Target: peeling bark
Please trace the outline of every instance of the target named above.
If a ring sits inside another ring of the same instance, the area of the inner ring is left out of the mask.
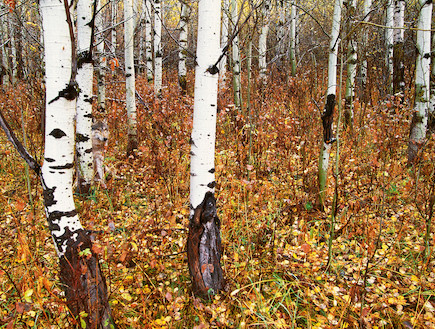
[[[83,311],[89,315],[83,319],[87,324],[87,328],[91,328],[106,329],[115,328],[111,315],[111,311],[108,301],[106,282],[100,268],[97,255],[92,250],[92,243],[87,233],[83,229],[75,232],[77,236],[76,240],[70,239],[64,256],[60,258],[60,279],[63,284],[68,307],[74,316],[78,318]]]
[[[212,192],[207,192],[203,201],[194,211],[194,213],[190,221],[188,238],[187,243],[187,254],[189,270],[192,279],[193,291],[195,295],[199,295],[204,297],[210,294],[214,294],[223,289],[223,272],[220,264],[221,254],[220,222],[217,216],[216,207],[216,201]]]

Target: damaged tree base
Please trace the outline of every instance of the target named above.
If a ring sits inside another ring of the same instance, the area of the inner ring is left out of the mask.
[[[67,248],[66,254],[60,260],[60,279],[64,287],[66,302],[70,310],[73,315],[82,326],[86,323],[86,328],[95,329],[115,329],[116,327],[111,315],[111,310],[108,302],[107,289],[105,279],[101,272],[97,256],[92,250],[92,243],[87,233],[83,230],[78,232],[77,240]]]
[[[216,207],[216,201],[212,192],[207,192],[203,201],[194,211],[193,216],[190,221],[188,238],[187,243],[187,254],[189,270],[192,281],[193,293],[198,296],[205,297],[218,292],[223,289],[223,272],[220,264],[221,254],[220,222],[217,216]]]

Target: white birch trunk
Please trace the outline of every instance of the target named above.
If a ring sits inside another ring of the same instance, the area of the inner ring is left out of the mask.
[[[239,37],[237,36],[233,38],[232,45],[232,56],[233,74],[233,78],[234,100],[235,106],[238,111],[241,111],[242,106],[241,89],[241,67],[240,56],[239,41]],[[237,0],[231,0],[231,9],[233,28],[233,33],[235,33],[239,27],[237,23],[239,15],[238,10]]]
[[[145,47],[146,65],[147,79],[150,83],[153,79],[153,65],[152,44],[152,22],[151,24],[152,18],[151,0],[144,0],[145,2]]]
[[[296,76],[296,23],[297,9],[295,5],[291,3],[290,22],[290,36],[289,40],[290,44],[290,54],[291,72],[292,76]]]
[[[186,64],[186,55],[188,44],[188,21],[190,12],[188,4],[186,1],[181,1],[181,11],[179,29],[180,29],[179,42],[179,57],[178,74],[179,84],[183,92],[185,92],[187,88],[187,84],[186,77],[187,73]]]
[[[111,21],[112,25],[111,34],[111,45],[110,50],[112,57],[116,59],[117,57],[116,53],[117,43],[117,34],[116,30],[118,11],[118,4],[116,0],[112,0],[111,5]]]
[[[9,30],[10,44],[11,64],[11,81],[13,85],[15,85],[17,81],[17,59],[16,38],[16,30],[13,25],[12,18],[10,15],[8,22],[9,22]]]
[[[353,108],[353,103],[355,95],[355,83],[357,60],[357,46],[356,35],[353,30],[353,24],[354,16],[356,12],[356,0],[350,0],[347,4],[347,11],[348,13],[347,18],[349,22],[347,25],[348,43],[347,75],[346,83],[345,98],[345,123],[351,127],[353,126],[353,119],[354,115]]]
[[[42,173],[46,204],[46,212],[50,229],[59,258],[65,255],[68,243],[75,238],[76,232],[83,229],[78,218],[73,198],[72,183],[74,155],[74,119],[76,111],[76,97],[67,97],[74,99],[69,100],[65,97],[58,97],[64,92],[70,92],[70,84],[72,62],[71,61],[71,43],[69,29],[66,20],[64,4],[56,0],[40,0],[40,9],[43,23],[44,41],[46,94],[46,108],[45,145],[44,162],[42,168]]]
[[[270,2],[266,0],[263,5],[262,13],[263,19],[263,24],[261,28],[261,33],[259,37],[259,76],[264,86],[267,82],[267,37],[269,29],[269,24]]]
[[[279,0],[277,4],[278,14],[277,40],[276,43],[277,41],[278,65],[280,66],[283,64],[286,51],[285,38],[285,25],[287,16],[287,12],[284,0]]]
[[[363,55],[363,59],[361,67],[361,89],[362,89],[364,93],[366,88],[367,82],[368,65],[367,60],[367,49],[365,49],[365,54]],[[370,14],[372,2],[372,0],[364,0],[364,5],[363,12],[364,16],[363,21],[367,23],[370,19]],[[364,47],[366,47],[368,40],[368,33],[367,28],[365,28],[363,34],[362,39]]]
[[[193,125],[191,140],[191,169],[190,194],[191,214],[187,247],[189,270],[192,278],[193,290],[196,294],[207,295],[209,291],[216,293],[222,289],[223,281],[222,270],[220,266],[221,249],[220,230],[220,224],[216,214],[216,202],[214,197],[215,177],[215,167],[214,163],[216,128],[218,77],[218,68],[214,66],[220,54],[220,1],[210,0],[199,0],[198,17],[197,65],[195,71],[195,87]]]
[[[154,62],[154,90],[156,95],[160,96],[162,89],[162,46],[161,42],[162,30],[162,12],[161,0],[155,0],[154,3]]]
[[[0,43],[2,46],[2,65],[3,73],[2,82],[4,85],[8,85],[10,81],[10,72],[9,63],[8,48],[6,47],[7,39],[7,28],[6,15],[2,17],[0,17]]]
[[[385,43],[386,51],[386,56],[387,78],[387,88],[390,93],[393,91],[393,84],[392,86],[393,80],[393,37],[394,15],[394,0],[388,0],[387,4],[386,17]]]
[[[128,137],[127,154],[128,156],[132,154],[133,150],[137,149],[137,124],[136,115],[135,92],[135,81],[134,58],[134,17],[132,0],[124,0],[124,21],[125,19],[124,28],[125,34],[124,38],[125,46],[125,63],[126,85],[126,102],[128,126]]]
[[[222,22],[221,35],[221,47],[222,51],[228,44],[228,40],[229,24],[228,26],[230,13],[229,8],[229,0],[223,0]],[[221,60],[219,64],[219,89],[223,91],[226,87],[227,60],[227,54]]]
[[[421,9],[419,17],[417,35],[417,52],[415,86],[415,101],[414,112],[410,132],[408,150],[408,163],[412,163],[416,158],[419,150],[425,141],[428,118],[429,106],[429,93],[430,73],[431,31],[432,1],[428,0],[420,0]]]
[[[106,109],[106,81],[107,61],[107,57],[105,51],[105,45],[104,34],[101,32],[104,31],[104,19],[102,9],[102,1],[98,1],[98,13],[96,19],[96,25],[100,33],[98,35],[98,44],[97,48],[99,61],[99,65],[97,74],[98,92],[98,111],[105,115]]]
[[[331,146],[335,139],[333,136],[333,127],[332,127],[337,85],[337,58],[339,42],[339,38],[341,15],[341,11],[343,0],[336,0],[335,2],[331,33],[331,37],[329,50],[328,69],[328,77],[327,100],[325,105],[325,109],[322,115],[323,131],[323,143],[321,149],[319,161],[319,202],[322,208],[324,206],[325,196],[325,191],[327,179],[327,174],[329,165],[329,161]]]
[[[399,93],[403,95],[405,87],[404,76],[404,24],[405,4],[405,0],[394,0],[394,23],[395,29],[393,33],[393,90],[394,94]]]
[[[93,160],[91,134],[92,118],[92,108],[93,64],[90,50],[92,29],[91,25],[92,15],[92,0],[79,0],[77,4],[77,43],[78,47],[77,66],[77,83],[80,90],[77,101],[76,128],[76,142],[78,189],[79,193],[88,193],[93,177]]]

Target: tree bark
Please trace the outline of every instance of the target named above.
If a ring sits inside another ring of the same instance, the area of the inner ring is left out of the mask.
[[[353,103],[355,96],[355,79],[356,75],[357,55],[357,47],[356,36],[353,30],[353,22],[356,11],[356,0],[350,0],[346,1],[347,13],[348,24],[347,25],[346,31],[348,39],[348,49],[347,70],[347,74],[345,96],[345,125],[351,128],[353,127],[353,120],[354,116],[353,107]]]
[[[40,0],[40,10],[43,23],[46,79],[46,125],[44,163],[40,175],[43,188],[44,201],[49,227],[60,262],[60,278],[65,290],[68,306],[76,318],[85,322],[87,328],[110,328],[114,326],[108,301],[105,280],[98,263],[98,258],[92,248],[88,235],[81,225],[75,207],[72,190],[72,172],[74,157],[74,119],[76,107],[77,88],[74,79],[74,72],[72,68],[73,40],[73,34],[67,2],[63,3],[56,0]]]
[[[162,12],[161,0],[154,0],[154,90],[156,95],[160,97],[162,90],[162,46],[161,42],[162,32]]]
[[[229,0],[223,0],[222,24],[221,33],[221,49],[223,49],[227,46],[228,42],[228,33],[230,29],[228,24],[229,22],[229,17],[230,13],[229,9]],[[226,85],[227,60],[227,55],[225,54],[221,60],[219,64],[219,89],[221,90],[225,89]]]
[[[386,20],[385,41],[386,52],[386,56],[387,80],[387,92],[392,94],[393,88],[393,37],[394,15],[394,0],[387,0]]]
[[[361,92],[363,101],[365,102],[367,95],[366,89],[367,83],[368,66],[367,57],[368,57],[367,50],[368,35],[367,28],[365,28],[363,34],[362,39],[362,43],[364,48],[364,52],[363,57],[361,64],[361,68],[360,72],[361,78]],[[364,5],[363,12],[364,16],[363,21],[367,23],[370,19],[370,13],[372,2],[372,0],[364,0]]]
[[[187,247],[188,265],[192,280],[193,291],[196,295],[205,296],[212,293],[216,293],[223,288],[223,274],[220,264],[221,252],[220,223],[216,213],[216,201],[214,196],[215,180],[215,168],[214,164],[216,129],[218,75],[219,71],[215,64],[219,56],[220,33],[220,3],[213,0],[199,0],[198,11],[198,26],[197,63],[195,71],[195,87],[193,125],[191,140],[190,207],[191,211]]]
[[[239,39],[237,34],[233,39],[232,44],[232,54],[233,76],[233,84],[234,98],[234,102],[236,109],[240,112],[242,109],[241,83],[241,67],[240,58]],[[239,28],[238,23],[239,14],[238,9],[237,0],[231,0],[231,13],[233,28],[233,34],[236,33],[238,28]]]
[[[77,83],[80,90],[77,101],[76,130],[77,179],[77,191],[82,194],[87,194],[92,184],[93,176],[93,159],[91,135],[92,117],[93,73],[93,65],[91,45],[91,36],[93,24],[92,15],[92,0],[79,0],[77,4],[77,44],[78,48],[77,65]]]
[[[186,55],[188,43],[187,36],[188,38],[188,22],[190,11],[189,6],[187,2],[183,0],[181,3],[180,29],[179,42],[179,56],[178,75],[179,85],[183,93],[185,93],[187,89],[187,85],[186,76],[187,72],[186,67]]]
[[[124,26],[125,35],[124,39],[125,45],[125,62],[126,84],[126,104],[127,110],[128,132],[127,156],[131,156],[138,146],[137,131],[137,118],[135,98],[135,81],[134,58],[134,17],[132,0],[124,0],[124,10],[125,28]]]
[[[105,49],[105,40],[103,32],[105,26],[103,14],[101,0],[98,3],[98,13],[96,19],[96,24],[99,30],[98,39],[97,51],[98,51],[99,64],[97,72],[98,96],[98,111],[106,117],[106,83],[107,61],[107,55]]]
[[[417,52],[415,86],[415,103],[413,117],[411,124],[410,131],[408,149],[408,163],[409,165],[415,162],[417,158],[418,152],[425,141],[428,118],[430,91],[429,93],[430,73],[431,31],[430,33],[431,26],[432,4],[432,0],[420,0],[421,9],[419,17],[417,35]]]
[[[151,3],[149,3],[153,0],[144,0],[145,2],[145,49],[146,63],[147,79],[150,83],[153,79],[153,65],[152,44],[152,27],[151,20],[152,14],[151,7]]]
[[[263,85],[267,85],[267,37],[269,29],[269,24],[270,2],[266,0],[263,4],[262,14],[263,24],[261,28],[261,33],[259,37],[259,75]]]
[[[341,16],[341,8],[344,0],[335,0],[333,20],[331,31],[331,36],[329,52],[328,69],[328,81],[327,100],[325,105],[325,109],[322,115],[323,133],[323,141],[320,154],[319,161],[318,181],[319,185],[319,203],[321,208],[324,208],[325,196],[325,191],[327,179],[327,175],[329,164],[329,157],[332,143],[336,140],[333,136],[333,117],[335,104],[337,80],[337,59],[339,40],[339,36]]]
[[[393,36],[393,90],[394,94],[401,94],[403,99],[403,95],[405,86],[404,77],[404,24],[405,2],[404,0],[394,0],[394,24],[395,28]]]

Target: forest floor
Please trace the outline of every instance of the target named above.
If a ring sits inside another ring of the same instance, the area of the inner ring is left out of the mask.
[[[83,226],[95,232],[95,242],[101,252],[101,265],[107,279],[113,313],[119,328],[435,328],[435,281],[434,236],[430,221],[434,199],[434,136],[430,134],[417,163],[412,167],[406,167],[407,141],[411,111],[407,94],[403,105],[396,101],[382,99],[374,90],[366,107],[356,100],[353,130],[340,128],[339,144],[335,143],[331,155],[326,208],[320,212],[317,202],[317,169],[321,129],[319,104],[323,104],[322,78],[313,74],[302,75],[287,82],[275,76],[265,92],[252,94],[252,116],[236,112],[231,102],[231,90],[224,91],[219,100],[216,159],[216,193],[223,245],[222,264],[226,281],[225,291],[207,301],[192,297],[185,250],[189,211],[189,142],[193,104],[192,90],[185,96],[180,94],[175,80],[169,81],[161,99],[155,98],[151,87],[140,77],[137,82],[140,144],[135,158],[126,158],[126,115],[122,101],[124,84],[111,79],[108,90],[108,117],[111,134],[106,160],[109,169],[107,190],[96,186],[90,196],[75,198]],[[0,133],[0,320],[0,328],[73,328],[74,321],[65,306],[58,277],[58,261],[47,227],[39,183],[33,172],[28,175],[24,164],[4,135]],[[37,87],[23,84],[0,95],[0,110],[7,116],[18,135],[22,135],[21,125],[23,121],[31,153],[42,159],[42,142],[40,125],[41,91]],[[336,189],[338,197],[329,265],[329,240],[333,196]],[[334,175],[337,145],[339,149],[338,175]]]

